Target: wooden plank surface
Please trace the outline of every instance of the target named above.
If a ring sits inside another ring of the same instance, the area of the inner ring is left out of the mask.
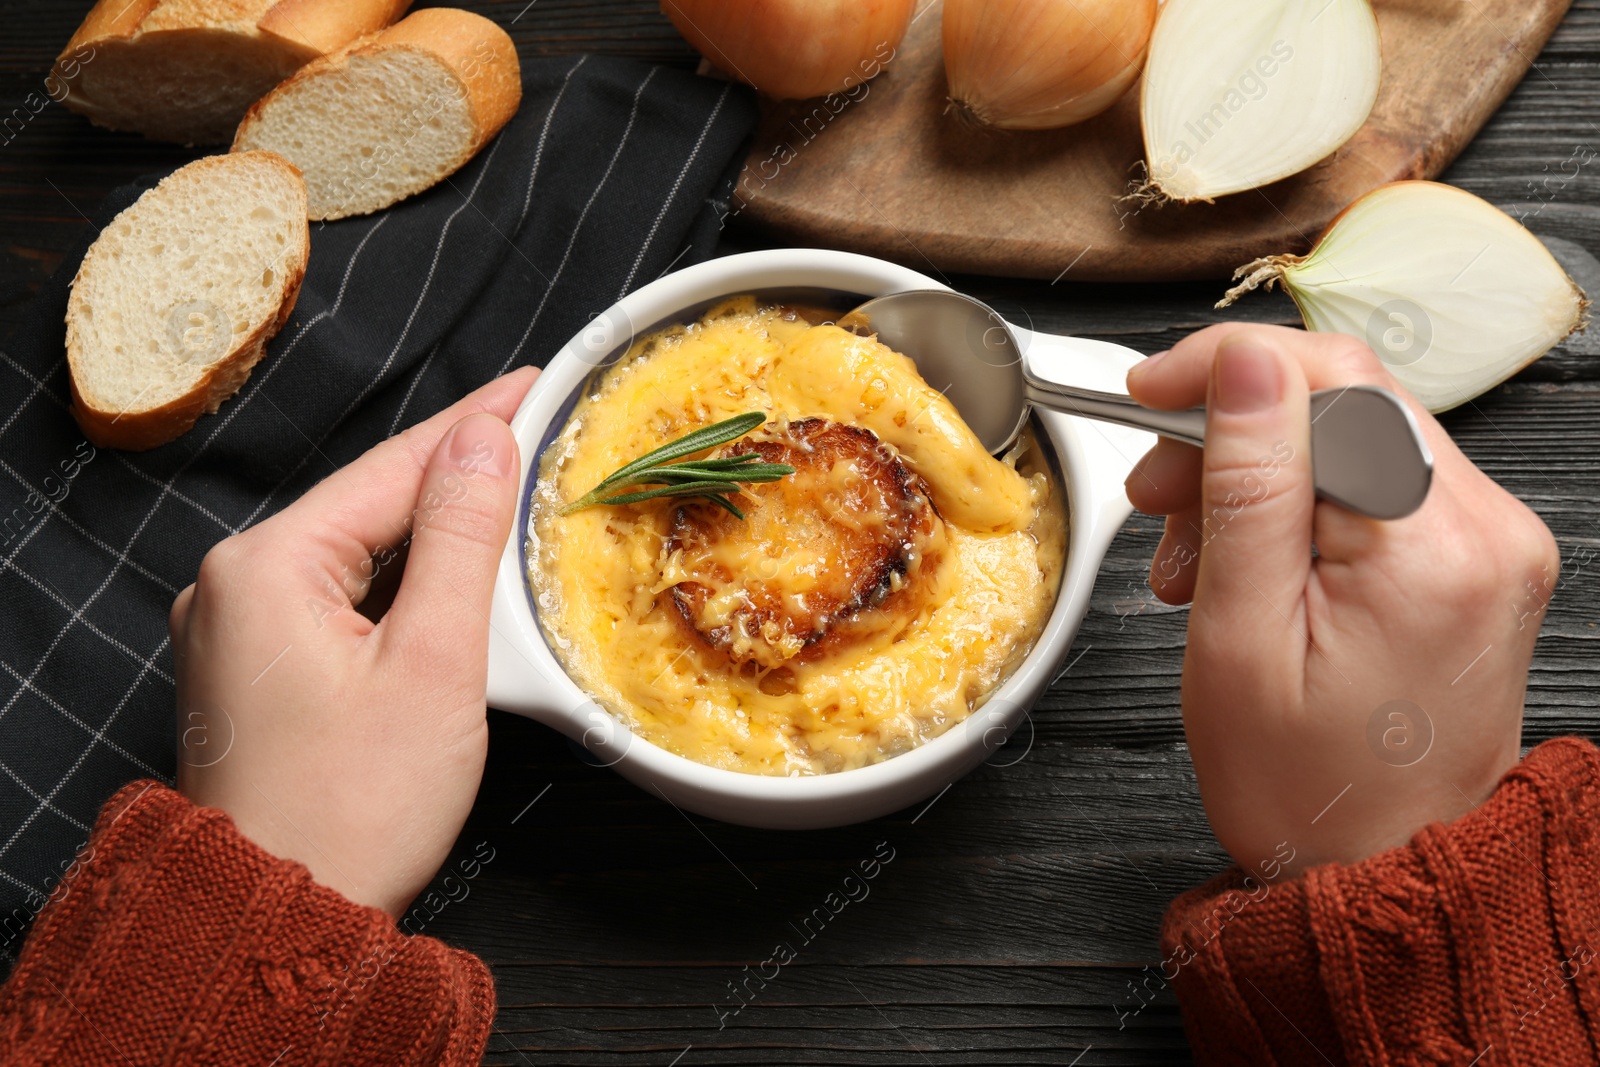
[[[1052,279],[1070,264],[1075,277],[1095,281],[1160,281],[1217,276],[1262,256],[1308,251],[1312,239],[1348,204],[1385,181],[1437,177],[1502,102],[1566,11],[1570,0],[1413,0],[1376,3],[1384,66],[1378,96],[1366,123],[1328,159],[1280,182],[1205,204],[1143,206],[1127,198],[1145,174],[1138,92],[1130,92],[1102,115],[1066,129],[1020,133],[972,130],[949,115],[937,0],[928,0],[882,74],[852,98],[769,104],[737,196],[745,219],[797,244],[823,243],[919,265],[924,258],[945,269]],[[1191,100],[1190,145],[1204,142],[1211,124],[1249,110],[1252,100],[1233,90],[1227,107],[1217,98]],[[1291,56],[1310,41],[1277,41]],[[1260,94],[1279,91],[1263,79]]]
[[[1176,704],[1186,613],[1154,603],[1141,582],[1159,527],[1137,515],[1113,544],[1069,671],[1051,688],[1012,748],[934,802],[857,828],[783,835],[687,818],[603,770],[583,765],[565,741],[526,721],[493,712],[490,766],[463,848],[486,842],[495,855],[425,930],[484,956],[494,970],[502,1006],[486,1062],[498,1065],[899,1064],[1171,1064],[1188,1058],[1170,990],[1139,1012],[1130,987],[1156,959],[1156,928],[1169,898],[1224,866],[1198,804]],[[1578,0],[1526,79],[1446,177],[1526,218],[1592,292],[1600,292],[1600,0]],[[1567,560],[1600,546],[1600,335],[1578,338],[1445,423],[1470,456],[1551,523]],[[0,331],[85,225],[80,215],[117,182],[185,157],[182,152],[99,131],[52,104],[0,148]],[[1254,295],[1229,312],[1212,311],[1221,281],[1146,286],[1075,284],[1070,271],[1058,284],[952,277],[1026,325],[1098,336],[1152,353],[1201,325],[1224,320],[1295,321],[1283,297]],[[1525,741],[1574,732],[1600,736],[1600,568],[1570,570],[1556,596],[1534,661]],[[689,65],[695,60],[647,0],[518,0],[466,4],[508,25],[525,54],[589,48]],[[0,101],[9,109],[37,85],[87,3],[30,0],[0,5]],[[796,927],[880,841],[894,852],[869,892],[803,940]],[[741,982],[785,940],[798,954],[735,1015],[728,984]]]

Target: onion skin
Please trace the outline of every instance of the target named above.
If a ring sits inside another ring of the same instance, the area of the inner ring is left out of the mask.
[[[1141,73],[1157,13],[1157,0],[945,0],[942,27],[945,66],[953,110],[963,117],[999,129],[1049,129],[1080,123],[1106,110],[1130,89]]]
[[[892,58],[910,22],[917,0],[661,0],[661,10],[681,33],[712,65],[766,94],[781,99],[801,99],[847,91],[875,76]]]

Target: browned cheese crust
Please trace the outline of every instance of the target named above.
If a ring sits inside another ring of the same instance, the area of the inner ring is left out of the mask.
[[[796,473],[773,482],[746,486],[734,500],[747,516],[743,521],[709,501],[683,504],[675,513],[667,550],[681,554],[682,579],[667,594],[686,625],[704,645],[738,663],[769,669],[820,658],[855,642],[901,629],[918,615],[942,545],[942,524],[922,479],[907,469],[894,452],[868,430],[809,417],[727,446],[718,454],[759,453],[762,462],[789,464]],[[736,573],[728,561],[742,561]]]

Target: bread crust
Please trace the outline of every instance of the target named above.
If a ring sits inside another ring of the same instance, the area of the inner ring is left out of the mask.
[[[73,417],[88,440],[98,447],[137,451],[147,450],[172,441],[191,428],[202,414],[212,413],[240,389],[266,351],[266,343],[280,331],[294,309],[304,278],[309,254],[309,225],[305,225],[299,235],[297,256],[292,249],[279,264],[286,281],[277,314],[267,319],[212,365],[206,374],[186,393],[157,407],[128,411],[117,411],[94,407],[79,388],[79,369],[86,356],[79,345],[74,318],[75,302],[69,297],[66,335]],[[211,155],[188,165],[163,181],[183,172],[189,180],[199,172],[231,166],[247,156],[280,167],[294,176],[301,220],[305,218],[306,191],[299,170],[274,152]],[[85,270],[93,269],[93,245],[73,281],[73,291]],[[138,201],[125,211],[135,210]]]
[[[57,59],[57,64],[81,48],[94,46],[111,39],[123,39],[131,36],[160,0],[131,0],[120,4],[112,0],[99,0],[86,16]]]
[[[360,36],[383,28],[406,11],[411,0],[244,0],[243,4],[217,0],[98,0],[53,64],[51,78],[62,103],[100,125],[144,133],[154,139],[199,142],[226,141],[226,130],[234,126],[244,107],[225,115],[220,107],[202,127],[179,135],[162,119],[164,105],[138,84],[119,84],[105,95],[116,99],[111,107],[86,91],[82,78],[98,53],[166,42],[180,48],[216,40],[215,34],[231,35],[239,46],[258,50],[259,66],[269,69],[269,81],[239,87],[255,98],[305,63]],[[126,107],[130,99],[146,98],[142,109]],[[145,114],[130,117],[129,110]]]
[[[311,61],[251,106],[238,126],[231,150],[249,150],[252,134],[267,111],[292,94],[308,80],[346,69],[355,56],[378,56],[390,49],[418,50],[440,60],[461,84],[472,126],[468,148],[434,182],[444,179],[472,159],[507,123],[520,106],[522,91],[519,61],[511,38],[491,19],[460,9],[427,7],[380,31],[355,39]],[[370,213],[388,206],[387,202],[367,209],[314,215],[315,219],[331,219]]]
[[[463,9],[427,8],[415,12],[379,33],[372,47],[412,46],[432,53],[449,65],[464,84],[475,127],[470,159],[513,117],[520,105],[522,89],[519,63],[514,43],[506,32],[492,20]]]
[[[315,55],[329,52],[356,37],[382,29],[404,14],[412,0],[254,0],[254,16],[245,15],[257,30],[313,50]],[[62,51],[62,58],[82,47],[136,36],[157,9],[171,5],[169,0],[98,0]],[[240,20],[227,4],[218,0],[199,0],[186,5],[201,16],[175,25],[160,26],[160,30],[238,27]]]
[[[276,0],[256,24],[261,31],[313,49],[317,54],[326,54],[357,38],[386,27],[405,14],[412,0]]]

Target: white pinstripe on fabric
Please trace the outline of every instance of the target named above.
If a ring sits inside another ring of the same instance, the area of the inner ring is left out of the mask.
[[[70,413],[71,408],[68,402],[49,389],[47,385],[24,366],[0,350],[0,359],[34,384],[38,391],[58,407]],[[231,533],[238,532],[203,505],[173,488],[171,494]],[[154,485],[162,485],[160,481],[140,468],[119,451],[111,450],[112,457],[123,467],[142,479]]]
[[[33,384],[31,390],[15,408],[0,426],[0,437],[6,432],[32,400],[43,388],[43,380],[27,373]],[[53,373],[67,361],[64,354],[61,359],[54,365],[49,373]],[[0,352],[7,362],[17,367],[21,366],[4,353]]]
[[[7,664],[0,664],[9,673],[20,680],[19,686],[0,711],[2,719],[25,690],[32,690],[51,707],[84,729],[89,728],[53,698],[38,688],[34,680],[55,649],[75,623],[81,622],[89,631],[141,663],[141,669],[119,700],[113,711],[99,731],[89,731],[93,737],[72,766],[55,785],[47,798],[41,796],[4,765],[0,767],[40,803],[0,850],[2,855],[43,810],[51,810],[84,832],[89,832],[89,827],[58,808],[50,802],[86,759],[96,744],[103,743],[152,776],[160,777],[156,771],[104,736],[148,673],[153,672],[170,685],[176,685],[172,676],[156,667],[155,662],[167,646],[169,638],[165,637],[150,656],[142,659],[123,643],[102,631],[82,615],[110,584],[125,562],[175,595],[177,589],[127,557],[144,529],[153,518],[167,495],[176,495],[183,499],[188,499],[174,490],[176,481],[219,435],[277,368],[281,366],[309,329],[317,323],[336,314],[341,305],[356,261],[369,240],[389,220],[386,214],[364,235],[348,261],[334,304],[310,319],[261,376],[256,377],[249,392],[239,397],[202,444],[163,484],[149,511],[131,536],[126,549],[96,591],[81,607],[73,609],[70,603],[33,576],[15,567],[16,572],[73,613],[64,627],[58,631],[45,653],[26,678]],[[42,378],[35,377],[7,355],[6,360],[33,381],[33,387],[24,404],[43,391],[48,393]],[[110,551],[111,550],[63,512],[62,518],[86,537]],[[30,891],[31,887],[0,868],[0,875]],[[23,544],[44,527],[46,520],[40,520]],[[5,561],[6,567],[12,567],[22,544]],[[18,413],[14,412],[0,430],[1,435]],[[27,487],[27,481],[13,470],[12,474]],[[52,516],[60,510],[52,505]],[[137,472],[153,482],[153,477]],[[219,524],[228,529],[233,530],[218,519]]]
[[[147,660],[117,638],[101,630],[90,620],[86,618],[79,621],[86,629],[142,666],[148,665]],[[50,585],[28,572],[19,568],[15,573],[70,613],[75,606]],[[158,668],[151,668],[156,670],[157,675],[170,684],[175,684],[173,677]]]
[[[48,519],[40,519],[16,545],[4,560],[0,560],[0,574],[9,569],[13,569],[16,558],[47,523]],[[24,479],[17,475],[18,480],[29,492],[33,492],[31,485]],[[0,461],[0,465],[9,468],[9,464]],[[52,507],[51,515],[56,509]]]
[[[11,883],[24,890],[31,896],[35,897],[45,895],[28,883],[0,868],[0,878]],[[14,961],[16,957],[1,947],[0,952]],[[56,809],[52,809],[63,818],[70,819],[71,817]],[[9,768],[4,768],[6,773],[10,774]],[[5,767],[1,763],[0,768]]]
[[[557,109],[573,76],[589,57],[585,54],[568,70],[548,111],[538,139],[525,190],[523,206],[514,232],[520,232],[531,206],[532,193],[540,169],[546,142]],[[391,436],[398,432],[399,426],[418,386],[440,347],[436,345],[429,355],[409,386],[400,406],[391,422],[389,432]]]
[[[58,701],[28,680],[22,680],[23,688],[32,692],[47,704],[85,732],[94,735],[96,730],[74,714]],[[113,742],[102,737],[101,742],[149,775],[159,777],[159,772],[130,752]],[[0,668],[15,678],[21,678],[21,674],[4,661],[0,661]]]
[[[263,374],[252,377],[247,386],[249,392],[242,392],[234,402],[227,406],[226,413],[192,457],[175,472],[166,484],[170,486],[183,471],[208,448],[256,394],[260,392],[275,371],[284,365],[289,354],[293,352],[312,327],[325,319],[333,317],[340,310],[353,269],[368,241],[381,229],[391,216],[385,213],[362,238],[347,263],[334,303],[307,320],[285,348],[271,362]],[[247,519],[238,529],[250,525]]]
[[[76,623],[83,622],[90,631],[112,643],[121,650],[129,651],[119,642],[113,641],[106,635],[83,618],[84,613],[108,587],[124,564],[130,564],[132,568],[158,584],[167,591],[175,595],[179,590],[170,583],[156,576],[135,562],[130,561],[129,556],[134,545],[145,528],[154,517],[160,506],[172,489],[177,479],[203,452],[242,407],[249,397],[240,397],[238,403],[232,405],[228,414],[197,451],[192,455],[166,480],[151,507],[130,538],[127,545],[104,580],[85,603],[72,611],[68,621],[56,635],[44,654],[24,681],[0,709],[0,719],[6,714],[26,688],[32,687],[37,675],[66,634]],[[368,240],[387,220],[386,215],[365,235],[352,256],[339,291],[339,299],[342,300],[344,289],[357,256]],[[43,528],[46,520],[41,519],[29,533],[23,544],[19,546],[5,562],[7,567],[13,566],[17,552]],[[62,513],[63,520],[74,526],[85,536],[99,544],[104,544]],[[19,478],[26,485],[26,481],[1,460],[0,465]],[[273,363],[273,370],[283,362],[283,353]],[[309,327],[309,322],[295,339],[296,343]],[[60,509],[52,504],[51,515],[60,514]],[[171,677],[160,671],[161,676],[171,682]],[[123,700],[131,693],[134,687],[130,688],[124,695]],[[35,395],[42,386],[41,382],[31,395]],[[260,389],[258,385],[256,390],[252,390],[251,395]],[[109,546],[105,546],[106,550],[110,551]],[[335,309],[339,306],[336,300]]]
[[[0,857],[4,856],[10,848],[45,809],[53,806],[51,802],[87,759],[96,744],[104,742],[104,735],[113,725],[153,663],[170,641],[170,637],[165,635],[139,674],[102,725],[94,731],[90,742],[80,751],[72,764],[62,775],[47,795],[42,798],[29,815],[0,847]]]
[[[313,448],[261,501],[242,524],[247,527],[266,509],[272,500],[320,450],[320,446],[376,387],[397,356],[431,287],[446,238],[454,221],[470,203],[488,172],[502,141],[497,139],[495,144],[462,204],[447,217],[439,235],[423,288],[414,302],[411,312],[401,333],[383,364],[323,435],[313,443]]]
[[[572,229],[569,239],[557,269],[516,347],[499,369],[498,374],[504,374],[520,354],[532,332],[549,298],[554,291],[567,264],[585,220],[612,172],[630,136],[636,120],[643,91],[656,74],[659,68],[652,67],[636,89],[627,123],[605,171],[596,185]]]
[[[589,57],[586,53],[568,70],[548,112],[536,145],[534,157],[530,169],[529,180],[525,189],[524,203],[518,222],[518,230],[525,222],[527,214],[531,207],[531,197],[536,177],[539,172],[547,139],[556,111],[564,96],[573,75],[582,67]]]
[[[650,229],[628,274],[619,289],[616,297],[617,301],[627,294],[648,250],[652,243],[666,214],[675,200],[685,178],[697,157],[727,98],[731,85],[725,84],[711,113],[701,131],[689,155],[666,197]]]
[[[431,348],[424,361],[412,379],[396,412],[389,429],[389,435],[393,436],[398,432],[399,424],[417,389],[444,343],[442,339]]]
[[[238,528],[231,525],[204,505],[180,491],[175,486],[167,489],[167,494],[179,501],[188,505],[198,513],[209,519],[229,535],[239,532]],[[159,488],[164,487],[164,482],[145,471],[127,459],[119,452],[113,451],[113,455],[124,467],[141,480]]]
[[[59,513],[62,521],[67,524],[95,546],[110,555],[116,556],[116,550],[62,511],[60,504],[43,496],[52,515]],[[41,519],[29,533],[0,564],[0,573],[14,566],[14,562],[20,552],[45,524]],[[134,561],[128,560],[128,566],[175,596],[179,589],[156,574]],[[31,492],[36,492],[27,480],[6,461],[0,458],[0,468]]]
[[[43,796],[23,779],[11,768],[5,762],[0,762],[0,770],[10,778],[22,789],[37,800],[43,802]],[[77,819],[70,814],[52,804],[46,806],[49,810],[70,823],[75,827],[86,832],[90,829],[88,825]],[[26,888],[31,888],[26,883],[12,877],[13,882]]]
[[[488,172],[499,149],[504,142],[497,139],[472,186],[460,205],[447,217],[442,227],[421,292],[414,302],[405,324],[382,365],[346,407],[333,425],[340,425],[376,387],[378,381],[387,373],[409,336],[410,331],[430,291],[448,234],[455,220],[471,203]]]
[[[87,610],[106,590],[124,565],[130,562],[128,557],[143,531],[153,519],[161,504],[170,491],[177,478],[204,452],[206,446],[210,444],[223,427],[219,426],[201,447],[180,466],[164,484],[162,490],[143,519],[130,537],[127,545],[103,581],[82,605],[73,610],[67,622],[56,634],[36,665],[0,709],[0,719],[6,715],[25,690],[32,690],[37,693],[53,707],[80,725],[84,724],[58,703],[36,687],[35,681],[40,671],[73,626],[81,622],[98,635],[109,640],[108,636],[100,632],[97,627],[88,626],[84,614]],[[154,578],[162,587],[175,595],[178,590],[168,583],[158,578]],[[381,226],[383,219],[364,237],[357,250],[364,246],[367,238]],[[29,539],[45,526],[42,519],[30,532]],[[124,702],[137,687],[138,679],[122,696]],[[134,759],[136,764],[152,775],[156,774],[155,770]],[[153,660],[159,655],[160,647],[157,653],[142,663],[153,669]],[[349,272],[356,258],[353,253],[351,264],[347,266],[345,281],[348,282]],[[228,417],[235,415],[245,398],[241,398],[240,404],[234,406]],[[142,567],[134,562],[133,568],[143,571]],[[170,682],[171,678],[163,672],[158,672]],[[120,649],[126,647],[117,642],[113,642]],[[56,514],[60,509],[55,507],[50,514]],[[14,553],[7,563],[11,564],[15,557]],[[65,521],[71,522],[70,517],[63,516]],[[274,365],[282,363],[281,356]],[[143,677],[144,671],[140,671],[139,680]],[[5,665],[8,672],[12,672],[9,665]],[[1,460],[0,465],[10,467]],[[343,284],[339,294],[343,295]]]
[[[228,413],[196,452],[188,458],[183,465],[178,468],[162,486],[162,491],[129,541],[128,548],[123,555],[130,551],[139,534],[152,518],[166,495],[172,492],[175,481],[205,450],[217,437],[248,400],[259,389],[259,385],[247,395],[241,396],[235,404],[231,405]],[[282,365],[284,359],[310,328],[314,324],[325,317],[329,317],[337,311],[342,302],[343,296],[356,260],[372,235],[378,231],[387,220],[388,216],[385,216],[365,234],[353,253],[345,271],[335,303],[332,307],[321,312],[305,325],[297,335],[289,347],[274,360],[267,373],[258,380],[263,381],[270,376],[271,371]],[[128,560],[129,565],[134,569],[142,573],[171,593],[175,596],[179,591],[176,587],[150,572],[135,562]],[[101,632],[86,620],[81,620],[95,633],[122,650],[126,651],[136,659],[140,659],[123,645]],[[87,537],[93,538],[93,535],[76,524],[70,517],[63,514],[63,520],[74,526]],[[5,566],[0,566],[0,573],[14,561],[16,553],[14,553],[4,561]],[[18,570],[19,574],[33,581],[39,588],[44,589],[32,576]],[[29,534],[29,539],[41,529],[43,525],[42,520]],[[56,594],[53,598],[70,609],[70,605]],[[171,677],[160,671],[160,676],[168,681],[172,681]],[[95,538],[94,540],[109,552],[109,546],[105,546]],[[0,466],[9,469],[9,465],[0,460]],[[65,633],[65,629],[57,635],[57,642]],[[111,575],[108,575],[107,581],[116,574],[116,569],[114,568]],[[0,716],[4,716],[4,710],[0,710]],[[79,610],[75,615],[81,615],[81,608]],[[71,621],[66,628],[70,629]],[[17,552],[22,548],[19,544]],[[125,692],[124,699],[129,695]],[[9,708],[10,702],[4,707]],[[53,651],[54,644],[51,647]],[[24,485],[28,484],[24,481]]]

